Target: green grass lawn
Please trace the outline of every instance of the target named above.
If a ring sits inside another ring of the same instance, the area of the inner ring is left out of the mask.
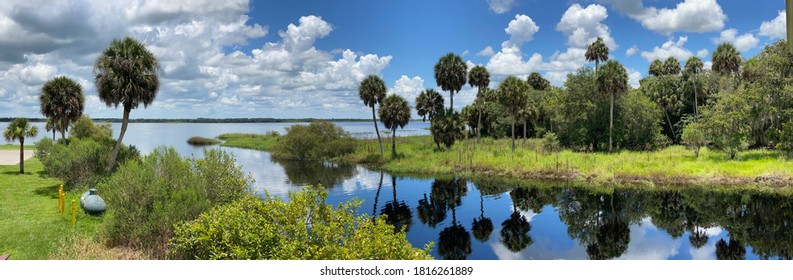
[[[0,145],[0,150],[19,150],[19,145],[17,144],[4,144]],[[35,147],[31,145],[25,145],[25,149],[26,151],[30,149],[31,151],[35,149]]]
[[[12,254],[11,259],[17,260],[26,259],[47,259],[52,255],[62,246],[61,242],[66,242],[76,237],[94,237],[102,221],[102,217],[93,217],[85,214],[80,210],[79,201],[80,191],[74,191],[66,193],[67,213],[62,217],[57,210],[58,201],[57,194],[60,181],[56,179],[42,177],[44,173],[43,165],[34,157],[25,162],[26,174],[19,174],[19,165],[5,166],[0,166],[0,254],[8,253]],[[76,226],[71,226],[71,200],[77,200],[77,221]],[[16,145],[10,149],[19,149]]]

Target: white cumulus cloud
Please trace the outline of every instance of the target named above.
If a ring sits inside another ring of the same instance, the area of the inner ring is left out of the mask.
[[[626,57],[630,57],[634,55],[639,51],[638,47],[634,45],[630,48],[626,50]]]
[[[669,40],[667,41],[659,47],[658,46],[654,47],[652,51],[642,51],[640,55],[648,61],[648,62],[657,59],[664,60],[670,57],[674,57],[680,61],[684,61],[694,55],[692,52],[684,47],[685,43],[689,40],[687,36],[680,36],[677,41]],[[702,54],[702,51],[699,51],[698,54]]]
[[[786,38],[786,11],[779,11],[777,17],[770,21],[762,21],[760,28],[759,35],[765,36],[773,38]]]
[[[727,18],[721,7],[716,0],[685,0],[679,3],[673,8],[667,8],[645,7],[642,0],[601,0],[601,2],[610,4],[617,10],[640,22],[646,28],[653,31],[664,34],[670,34],[676,32],[709,32],[721,30],[724,26]]]
[[[713,42],[717,44],[725,43],[729,43],[735,46],[739,52],[744,52],[751,49],[756,47],[759,41],[755,36],[749,33],[738,36],[736,29],[728,29],[721,32],[719,38],[713,38]]]
[[[491,46],[487,46],[476,54],[477,56],[481,56],[488,57],[493,56],[495,53],[492,47]]]
[[[604,42],[609,49],[614,50],[618,48],[618,46],[610,34],[609,28],[603,22],[608,16],[606,8],[600,5],[595,4],[591,4],[585,8],[576,3],[570,6],[563,15],[559,23],[557,24],[556,29],[564,34],[568,37],[568,45],[572,47],[581,48],[585,48],[599,37],[602,37]]]
[[[505,28],[505,32],[510,35],[510,42],[515,45],[519,46],[526,42],[528,42],[532,40],[535,33],[539,32],[539,26],[528,16],[519,14],[516,15],[514,20],[510,21],[507,28]]]
[[[515,6],[516,2],[515,0],[487,0],[489,7],[490,10],[498,14],[502,14],[507,12],[509,11]]]

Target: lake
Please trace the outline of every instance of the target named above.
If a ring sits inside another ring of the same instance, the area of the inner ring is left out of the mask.
[[[438,259],[789,259],[793,257],[793,200],[790,196],[744,191],[708,191],[698,188],[688,188],[677,190],[644,190],[637,188],[598,191],[564,182],[549,183],[511,182],[449,178],[430,179],[399,177],[353,165],[342,165],[326,163],[304,163],[272,160],[267,152],[218,147],[236,156],[238,164],[254,178],[255,193],[283,197],[307,184],[323,184],[329,192],[328,203],[335,204],[357,197],[364,202],[359,212],[371,215],[388,214],[390,223],[406,227],[408,240],[418,248],[429,242],[435,243],[432,254]],[[131,123],[123,143],[135,145],[142,153],[148,153],[158,146],[173,146],[181,155],[201,157],[203,148],[190,146],[185,141],[192,136],[214,137],[223,133],[234,132],[249,133],[284,132],[291,123],[198,124],[194,123]],[[345,122],[337,123],[357,137],[372,137],[372,122]],[[413,122],[397,135],[428,135],[428,123]],[[42,123],[36,123],[41,132],[37,138],[53,136],[44,132]],[[116,138],[121,125],[114,122],[113,129]],[[0,128],[5,128],[8,123],[0,123]]]

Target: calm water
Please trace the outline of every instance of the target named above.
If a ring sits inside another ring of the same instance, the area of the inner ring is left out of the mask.
[[[406,227],[408,240],[418,248],[431,241],[435,243],[433,255],[439,259],[786,259],[793,257],[793,198],[778,195],[743,192],[707,192],[693,188],[676,191],[652,191],[633,189],[622,189],[612,192],[598,192],[561,183],[539,185],[528,183],[511,184],[494,181],[469,181],[451,178],[441,179],[395,178],[387,174],[352,165],[275,161],[265,152],[220,147],[236,156],[238,164],[255,179],[255,191],[260,194],[266,192],[281,197],[307,184],[323,184],[329,191],[328,202],[334,204],[356,197],[364,200],[360,213],[379,215],[387,213],[391,224]],[[162,145],[174,146],[182,155],[201,156],[203,150],[186,144],[186,139],[192,136],[213,137],[226,132],[261,133],[284,130],[289,124],[144,124],[132,123],[123,141],[147,153]],[[372,123],[338,123],[357,137],[371,137]],[[398,134],[405,135],[427,134],[428,123],[412,123]],[[113,124],[114,134],[119,130],[119,124]]]

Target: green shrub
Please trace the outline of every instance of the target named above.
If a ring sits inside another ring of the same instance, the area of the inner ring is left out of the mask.
[[[282,137],[276,144],[272,156],[281,159],[304,160],[320,160],[329,159],[345,155],[354,152],[355,146],[355,142],[348,132],[345,131],[340,127],[332,123],[324,121],[315,121],[307,125],[294,125],[287,128],[287,134]]]
[[[554,152],[559,151],[560,147],[560,143],[555,133],[551,132],[547,132],[542,139],[542,143],[543,149],[547,152]]]
[[[110,154],[115,145],[115,141],[109,138],[100,139],[90,138],[81,139],[73,137],[69,142],[68,146],[61,144],[54,143],[51,139],[45,138],[36,143],[36,155],[42,163],[47,174],[52,177],[58,178],[64,181],[66,189],[72,189],[83,186],[92,186],[97,183],[100,179],[108,175],[106,171]],[[139,158],[139,153],[134,146],[122,145],[118,158],[118,162],[123,162],[133,159]]]
[[[108,213],[104,225],[104,235],[109,246],[120,246],[143,250],[155,258],[163,258],[167,256],[167,242],[173,234],[173,226],[180,222],[195,219],[200,214],[216,206],[231,202],[239,198],[249,189],[250,181],[235,164],[235,158],[221,151],[206,149],[204,159],[182,159],[173,148],[160,147],[141,160],[123,163],[110,178],[98,186],[108,205]]]
[[[434,117],[431,123],[430,130],[434,141],[439,148],[442,143],[448,150],[456,141],[464,138],[465,124],[459,113],[449,110],[443,111]]]
[[[169,246],[171,257],[183,259],[302,259],[362,260],[381,259],[431,259],[429,252],[430,244],[423,250],[413,248],[406,239],[404,232],[394,232],[393,227],[386,223],[384,216],[373,219],[367,216],[357,216],[355,213],[361,202],[354,200],[333,207],[324,203],[328,193],[322,188],[308,187],[302,191],[289,193],[288,202],[268,196],[263,199],[257,197],[247,196],[236,202],[215,208],[194,220],[177,225]]]
[[[617,145],[621,148],[625,148],[631,150],[645,150],[649,147],[655,148],[654,141],[661,136],[663,136],[661,122],[663,118],[663,114],[656,104],[650,98],[638,91],[631,91],[616,104],[618,111],[619,119],[615,119],[616,139]]]
[[[782,151],[788,158],[793,157],[793,119],[789,119],[783,126],[779,136],[780,142],[776,145],[778,149]]]
[[[695,155],[698,159],[700,148],[707,145],[707,139],[705,135],[704,127],[698,122],[692,122],[687,125],[683,130],[682,135],[682,141],[690,148],[695,152]]]
[[[220,143],[220,141],[214,139],[202,137],[195,136],[190,138],[187,141],[188,144],[193,145],[199,146],[208,145],[215,145]]]
[[[71,130],[70,135],[77,138],[84,139],[88,138],[99,141],[108,139],[112,139],[112,131],[110,123],[96,124],[87,115],[83,115],[73,124]]]

